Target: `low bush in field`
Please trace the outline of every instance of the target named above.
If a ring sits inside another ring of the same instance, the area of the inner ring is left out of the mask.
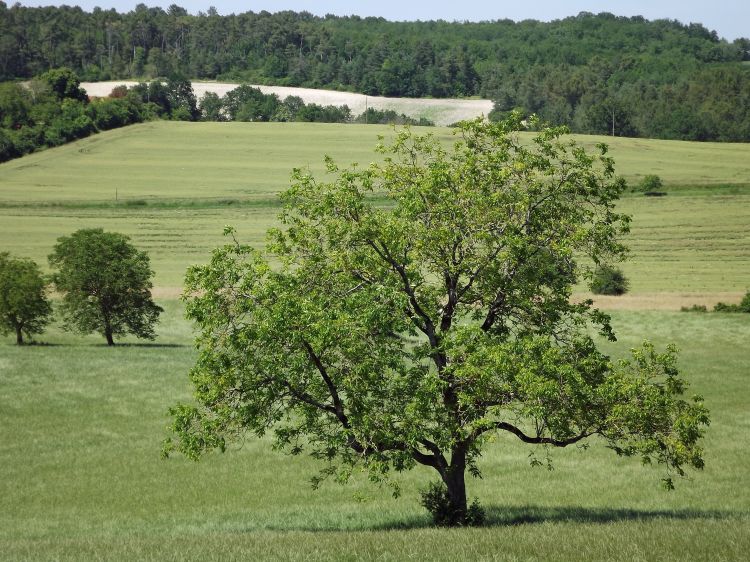
[[[740,304],[729,304],[721,302],[717,303],[714,307],[714,312],[727,312],[750,313],[750,292],[745,294]]]
[[[739,304],[728,304],[723,302],[719,302],[714,306],[713,311],[716,312],[741,313],[750,313],[750,291],[748,291]],[[687,312],[706,312],[707,310],[706,305],[693,305],[689,307],[682,307],[680,311]]]
[[[606,265],[602,265],[595,270],[590,286],[591,291],[595,294],[606,295],[621,295],[627,292],[629,286],[629,282],[621,270],[612,266]]]

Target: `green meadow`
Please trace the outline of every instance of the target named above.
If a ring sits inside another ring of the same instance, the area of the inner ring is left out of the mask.
[[[750,442],[750,315],[646,310],[629,304],[644,295],[672,302],[674,310],[696,298],[738,300],[750,287],[750,145],[697,143],[581,137],[583,143],[609,142],[619,172],[633,185],[645,174],[661,175],[667,197],[626,194],[620,209],[632,214],[631,259],[623,265],[635,299],[611,313],[619,342],[603,345],[616,358],[648,337],[661,346],[673,341],[681,348],[680,365],[694,392],[703,395],[713,417],[705,443],[706,468],[667,493],[659,487],[661,470],[617,457],[594,439],[586,452],[576,447],[553,451],[554,471],[529,466],[529,448],[510,437],[499,437],[479,463],[485,478],[469,481],[469,496],[477,496],[488,511],[489,525],[478,529],[435,529],[418,502],[418,490],[434,477],[424,468],[397,477],[404,494],[397,500],[359,474],[349,487],[326,483],[315,492],[308,483],[319,467],[313,460],[275,453],[266,440],[251,439],[195,463],[180,457],[159,459],[171,405],[191,398],[187,374],[195,358],[191,326],[183,317],[178,295],[187,265],[205,262],[226,224],[236,225],[241,240],[262,246],[266,229],[276,224],[277,194],[287,186],[292,167],[307,166],[322,173],[324,153],[341,163],[373,161],[377,134],[390,135],[388,126],[155,122],[112,131],[0,165],[0,250],[35,259],[43,266],[56,238],[80,228],[99,226],[126,234],[151,255],[158,301],[166,309],[153,344],[127,339],[110,350],[101,337],[69,335],[54,325],[35,345],[17,348],[10,337],[0,338],[0,560],[8,560],[592,560],[744,560],[750,550],[750,493],[746,455]],[[428,129],[448,141],[449,129]]]
[[[428,514],[418,505],[418,489],[435,477],[422,468],[398,477],[404,492],[398,500],[358,475],[348,487],[326,482],[315,492],[308,482],[320,466],[305,457],[287,457],[270,449],[269,441],[252,439],[195,463],[180,457],[159,459],[160,442],[166,436],[168,406],[190,397],[186,374],[194,358],[190,330],[176,301],[161,301],[167,310],[156,344],[139,344],[131,339],[110,350],[99,337],[77,337],[53,330],[42,338],[46,344],[16,349],[9,337],[0,343],[0,560],[214,560],[249,559],[292,560],[742,560],[750,547],[750,490],[746,485],[750,422],[748,377],[750,321],[745,315],[695,314],[641,311],[616,312],[613,319],[621,340],[608,349],[618,356],[650,333],[659,345],[672,341],[682,348],[680,364],[695,393],[703,394],[713,416],[706,442],[706,468],[667,493],[658,486],[662,471],[617,457],[594,440],[589,451],[573,448],[552,451],[554,471],[529,466],[528,447],[509,437],[497,438],[480,462],[485,478],[468,482],[470,495],[479,497],[489,514],[489,526],[478,529],[448,530],[431,528]]]
[[[281,123],[192,123],[157,121],[105,132],[52,150],[43,151],[0,165],[0,203],[109,202],[132,199],[169,200],[236,198],[265,201],[287,186],[292,167],[309,167],[314,170],[323,170],[323,155],[328,154],[341,164],[357,163],[365,165],[379,158],[373,151],[378,135],[389,136],[394,130],[389,126],[334,124]],[[646,174],[658,174],[669,187],[719,186],[750,187],[750,148],[747,144],[681,142],[572,135],[588,147],[600,142],[608,143],[619,173],[634,184]],[[454,137],[448,128],[414,128],[419,131],[432,133],[447,142]],[[520,136],[531,138],[531,133]]]
[[[206,261],[211,249],[221,243],[221,231],[226,223],[236,226],[243,241],[262,245],[267,228],[275,224],[279,209],[276,195],[288,186],[292,167],[308,167],[323,176],[323,157],[326,153],[342,164],[356,162],[364,166],[379,157],[373,150],[379,136],[393,133],[390,127],[286,123],[200,123],[154,122],[103,133],[63,147],[44,151],[0,165],[0,246],[43,263],[57,237],[81,228],[102,226],[131,236],[136,245],[150,252],[159,287],[180,288],[187,265]],[[631,237],[632,259],[623,267],[631,282],[632,292],[739,293],[750,287],[750,146],[739,144],[695,143],[599,137],[578,137],[586,146],[608,141],[619,174],[635,185],[644,174],[658,174],[666,184],[667,197],[625,196],[620,208],[635,217]],[[449,128],[422,129],[448,141],[452,138]]]

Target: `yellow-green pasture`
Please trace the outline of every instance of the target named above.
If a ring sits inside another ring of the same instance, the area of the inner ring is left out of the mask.
[[[177,294],[187,265],[206,261],[211,249],[220,244],[223,225],[235,225],[243,242],[262,245],[267,227],[274,226],[279,209],[276,195],[288,186],[292,167],[309,167],[323,176],[323,154],[329,154],[342,164],[357,162],[362,166],[380,157],[373,150],[379,134],[393,134],[390,127],[284,123],[200,123],[154,122],[112,131],[0,165],[0,249],[36,259],[43,266],[56,238],[83,227],[101,227],[130,235],[137,246],[149,252],[156,273],[155,284]],[[631,293],[685,293],[685,303],[698,293],[731,293],[733,299],[750,288],[750,145],[660,141],[598,137],[578,137],[586,145],[609,141],[618,172],[634,184],[642,174],[657,173],[665,182],[669,196],[657,198],[628,193],[619,207],[634,216],[630,242],[632,257],[623,267],[631,281]],[[450,140],[450,129],[420,129]]]
[[[171,404],[191,399],[187,373],[195,359],[191,328],[175,299],[187,265],[205,261],[227,223],[237,225],[240,239],[260,246],[279,209],[274,195],[286,187],[291,167],[308,165],[321,171],[324,152],[343,162],[372,160],[376,134],[390,130],[376,127],[281,124],[191,124],[158,122],[123,129],[0,165],[0,248],[43,263],[57,237],[87,226],[123,232],[151,255],[164,314],[154,344],[128,340],[110,350],[99,336],[82,337],[61,332],[57,324],[37,339],[46,345],[16,347],[10,337],[0,338],[0,560],[526,560],[717,561],[744,560],[750,550],[750,504],[746,460],[750,431],[748,384],[750,315],[615,310],[612,321],[620,341],[601,344],[616,358],[648,336],[660,347],[673,341],[682,349],[679,365],[695,392],[703,395],[713,417],[706,439],[706,468],[668,494],[657,487],[662,472],[616,456],[595,439],[587,452],[576,447],[553,451],[555,471],[529,467],[529,448],[508,435],[499,437],[479,461],[485,479],[470,481],[468,491],[487,507],[490,526],[478,529],[435,529],[418,503],[418,489],[436,477],[422,467],[399,477],[405,494],[397,501],[358,474],[349,488],[327,483],[314,492],[306,481],[321,467],[306,457],[289,458],[271,450],[269,441],[251,439],[196,464],[178,456],[165,462],[158,458]],[[655,172],[664,178],[669,196],[656,198],[627,195],[620,209],[633,214],[632,259],[623,266],[636,294],[737,293],[750,289],[750,154],[746,145],[715,145],[615,139],[612,151],[620,172],[636,182],[639,175]]]
[[[309,167],[314,170],[323,170],[323,155],[328,154],[341,164],[357,163],[365,165],[380,157],[373,152],[379,134],[388,136],[393,130],[388,126],[329,124],[278,123],[190,123],[158,121],[105,132],[65,146],[40,152],[0,165],[0,203],[15,202],[107,201],[134,199],[178,199],[211,198],[265,199],[286,188],[292,167]],[[645,174],[658,174],[669,187],[723,185],[750,186],[750,144],[700,143],[586,136],[574,137],[589,147],[599,142],[609,143],[619,173],[634,184]],[[452,138],[451,130],[444,128],[414,128],[448,141]],[[522,138],[530,138],[532,133],[523,133]]]
[[[648,335],[660,348],[672,341],[682,349],[678,365],[691,384],[690,393],[702,394],[713,415],[705,444],[705,469],[677,482],[675,492],[662,491],[658,482],[665,472],[616,455],[595,438],[588,451],[575,447],[550,451],[556,469],[532,468],[527,455],[533,450],[510,435],[500,435],[478,462],[485,478],[467,482],[470,497],[477,496],[488,511],[488,528],[447,530],[432,528],[417,491],[437,476],[423,466],[398,477],[404,495],[397,501],[358,472],[348,487],[328,482],[315,492],[308,481],[322,466],[304,455],[290,458],[272,450],[269,440],[252,438],[196,463],[179,456],[164,461],[159,458],[160,443],[167,435],[168,407],[191,398],[187,373],[195,359],[190,326],[178,301],[161,301],[166,310],[153,345],[130,339],[110,349],[100,336],[81,337],[60,332],[56,325],[38,339],[48,345],[17,347],[11,337],[0,338],[0,560],[390,560],[503,560],[714,561],[745,560],[750,547],[750,493],[746,455],[750,440],[748,365],[750,361],[750,315],[622,311],[612,315],[619,342],[603,346],[617,358]]]

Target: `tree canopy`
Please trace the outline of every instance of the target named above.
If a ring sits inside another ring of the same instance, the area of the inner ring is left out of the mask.
[[[215,251],[209,264],[189,269],[185,288],[187,315],[199,326],[199,358],[191,373],[197,403],[173,407],[173,434],[164,451],[179,450],[193,459],[249,432],[261,436],[272,429],[278,446],[294,454],[305,451],[328,463],[321,475],[345,481],[356,467],[364,468],[373,480],[391,482],[390,474],[422,464],[434,469],[446,494],[425,499],[445,498],[440,521],[458,525],[475,521],[466,502],[465,473],[480,474],[479,455],[495,433],[505,432],[530,445],[553,449],[596,437],[618,454],[665,465],[667,486],[688,467],[703,467],[700,438],[709,418],[700,398],[682,399],[687,384],[678,374],[674,347],[660,353],[648,341],[627,360],[616,362],[598,350],[592,328],[614,340],[609,318],[587,302],[571,302],[572,285],[579,279],[590,279],[596,264],[621,258],[626,250],[620,238],[628,229],[628,217],[616,212],[615,203],[624,188],[602,144],[594,155],[564,138],[565,129],[543,129],[530,144],[518,142],[519,115],[499,123],[467,122],[460,125],[452,150],[447,150],[433,137],[400,130],[391,145],[379,145],[385,163],[342,169],[328,159],[329,180],[319,180],[303,169],[294,170],[292,187],[284,194],[283,228],[271,232],[267,249],[261,252],[235,240]]]
[[[6,252],[0,252],[0,333],[5,334],[10,332],[15,333],[17,345],[23,344],[23,336],[31,337],[36,334],[41,334],[51,319],[52,307],[46,295],[47,283],[37,264],[30,259],[15,258]]]
[[[114,337],[130,333],[140,338],[155,339],[154,326],[162,309],[153,302],[151,295],[153,273],[148,255],[131,245],[128,236],[96,228],[79,230],[68,236],[60,237],[49,257],[50,266],[59,269],[53,276],[55,288],[64,295],[60,308],[65,322],[64,327],[81,333],[99,332],[106,338],[108,345],[114,345]]]
[[[743,38],[728,42],[699,23],[686,24],[666,19],[649,21],[641,17],[619,17],[609,13],[583,13],[552,22],[499,20],[472,23],[436,21],[392,22],[379,18],[316,16],[306,12],[249,12],[220,16],[214,11],[192,15],[174,4],[167,10],[140,4],[127,13],[97,9],[90,13],[69,6],[36,8],[0,3],[0,80],[32,77],[57,66],[68,66],[86,80],[182,76],[243,82],[351,90],[370,95],[421,97],[481,96],[494,100],[499,119],[515,109],[538,114],[553,124],[568,124],[575,132],[610,134],[614,126],[615,135],[695,140],[750,141],[750,68],[741,62],[750,60],[750,40]],[[190,107],[179,110],[186,118]]]

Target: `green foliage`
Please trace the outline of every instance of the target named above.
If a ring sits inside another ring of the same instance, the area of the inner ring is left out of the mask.
[[[210,264],[190,268],[186,278],[186,313],[199,326],[199,357],[190,375],[198,404],[173,407],[173,436],[165,443],[165,453],[180,451],[192,459],[249,433],[261,436],[272,430],[276,447],[295,454],[305,452],[328,463],[321,476],[346,482],[354,470],[364,469],[373,481],[393,483],[389,475],[421,464],[434,469],[447,487],[452,513],[467,513],[464,472],[479,475],[478,458],[494,433],[505,432],[527,444],[548,448],[568,446],[597,435],[618,453],[665,465],[668,477],[703,465],[700,441],[709,418],[700,398],[682,400],[686,384],[678,375],[675,349],[659,354],[648,342],[628,361],[614,362],[598,350],[588,328],[593,324],[608,338],[615,339],[607,317],[587,302],[571,303],[572,284],[594,273],[588,263],[620,258],[626,250],[619,238],[628,230],[629,218],[613,210],[625,184],[614,176],[613,163],[602,144],[593,154],[562,138],[564,129],[542,129],[530,144],[519,143],[520,115],[493,125],[479,120],[460,124],[451,152],[433,137],[398,131],[392,144],[379,146],[385,161],[362,168],[341,169],[327,159],[331,181],[319,181],[309,171],[295,170],[291,187],[284,195],[283,230],[271,230],[268,248],[262,252],[235,240],[214,251]]]
[[[721,302],[717,303],[714,307],[714,312],[731,312],[750,313],[750,291],[745,294],[743,298],[739,304],[728,304]]]
[[[152,301],[150,290],[152,286],[150,278],[153,274],[147,254],[138,250],[128,242],[128,237],[118,233],[110,233],[99,228],[78,230],[71,235],[59,238],[49,259],[50,265],[60,270],[52,276],[56,289],[63,294],[61,307],[66,329],[85,334],[97,331],[106,338],[108,345],[114,345],[114,337],[129,333],[141,338],[153,340],[155,336],[153,328],[162,309]]]
[[[433,122],[422,117],[418,120],[411,118],[404,114],[399,114],[392,109],[380,110],[371,107],[355,118],[355,123],[378,124],[404,125],[434,126]]]
[[[193,121],[199,118],[200,113],[197,107],[197,101],[190,81],[181,77],[172,77],[167,82],[165,86],[167,101],[171,119],[186,121]]]
[[[73,72],[65,68],[51,70],[29,83],[27,87],[16,84],[0,84],[0,162],[24,155],[40,148],[56,146],[88,136],[95,132],[111,129],[142,121],[150,117],[150,111],[134,91],[130,91],[123,87],[114,89],[112,97],[89,101],[84,91],[79,88],[80,82]]]
[[[750,291],[748,291],[744,296],[739,305],[740,310],[741,312],[750,313]]]
[[[61,100],[70,99],[83,102],[88,101],[87,93],[80,86],[80,80],[76,74],[69,68],[62,67],[60,68],[54,68],[44,73],[40,77],[41,80],[48,84],[52,92]]]
[[[603,295],[621,295],[627,292],[629,286],[629,282],[621,270],[609,265],[600,265],[594,272],[590,285],[591,293]]]
[[[204,120],[219,121],[242,121],[265,122],[271,121],[286,122],[311,122],[346,123],[351,121],[351,111],[346,105],[340,106],[323,106],[313,103],[305,104],[303,100],[296,96],[288,96],[283,102],[274,94],[265,94],[258,88],[243,84],[228,92],[221,99],[216,94],[208,93],[202,98],[201,109]]]
[[[206,92],[199,101],[199,107],[201,114],[201,119],[204,121],[224,121],[226,120],[222,112],[223,105],[222,100],[215,92]]]
[[[187,15],[180,7],[139,9],[120,14],[108,9],[89,13],[64,7],[31,8],[16,5],[0,12],[0,28],[5,41],[0,42],[0,80],[31,77],[63,64],[88,80],[179,75],[241,82],[351,90],[371,95],[419,97],[459,97],[479,95],[497,102],[493,117],[502,119],[513,109],[540,116],[545,122],[568,125],[577,132],[678,139],[747,141],[750,137],[749,71],[739,63],[748,59],[747,39],[723,40],[700,24],[684,25],[675,20],[648,21],[641,17],[618,17],[608,13],[584,13],[547,23],[535,21],[438,22],[390,22],[380,18],[314,16],[307,12],[212,14]],[[245,115],[255,120],[256,111]],[[173,116],[186,115],[182,109]]]
[[[652,174],[647,174],[641,181],[638,186],[638,190],[644,192],[653,192],[661,190],[663,187],[663,183],[660,176]]]
[[[8,333],[15,333],[17,345],[23,344],[23,334],[30,338],[34,335],[43,333],[45,326],[51,321],[52,309],[46,295],[47,283],[36,263],[29,259],[13,258],[8,252],[0,252],[0,332],[4,335]]]

